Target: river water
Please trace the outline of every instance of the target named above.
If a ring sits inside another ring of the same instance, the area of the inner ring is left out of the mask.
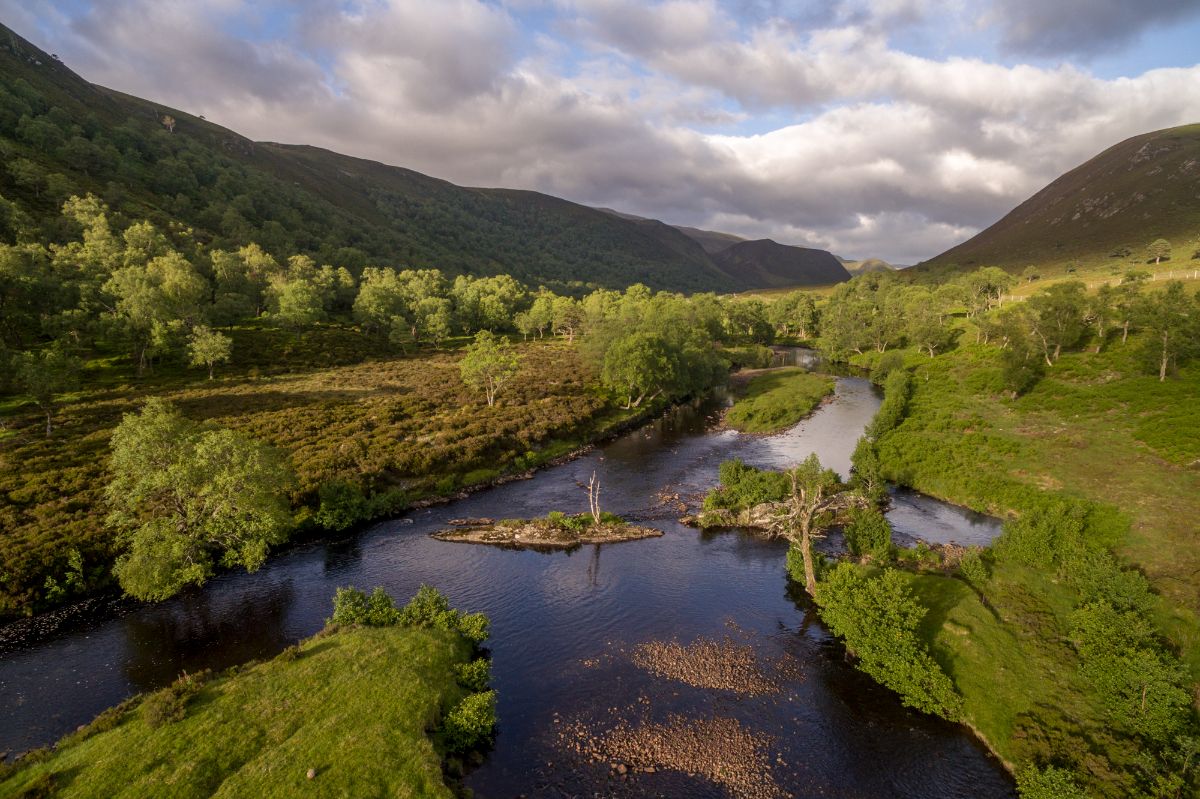
[[[734,456],[758,466],[787,467],[816,451],[823,463],[846,475],[854,443],[879,405],[878,392],[863,378],[840,377],[834,399],[787,433],[758,438],[712,428],[720,399],[683,408],[568,463],[458,501],[382,522],[342,540],[306,545],[274,557],[258,573],[225,573],[202,588],[153,606],[118,603],[76,617],[51,633],[32,636],[0,655],[0,751],[19,751],[51,742],[132,693],[161,687],[184,670],[215,669],[273,654],[322,627],[336,586],[383,587],[402,601],[425,582],[443,590],[457,608],[487,613],[492,622],[491,652],[500,723],[494,748],[465,781],[480,797],[600,796],[1013,797],[1012,780],[964,728],[906,710],[895,697],[853,669],[784,572],[785,544],[736,531],[703,534],[678,524],[679,506],[716,484],[718,464]],[[564,730],[586,728],[601,736],[615,728],[674,723],[703,728],[711,723],[734,724],[752,737],[764,764],[757,785],[738,785],[688,774],[689,767],[618,777],[608,762],[577,754]],[[664,530],[662,538],[548,553],[441,542],[427,535],[459,517],[526,517],[586,510],[584,484],[594,471],[601,482],[603,508]],[[778,675],[775,691],[749,696],[717,688],[698,688],[639,666],[634,655],[647,642],[692,642],[729,639]],[[998,533],[998,522],[908,491],[896,491],[890,516],[899,543],[913,538],[983,544]]]

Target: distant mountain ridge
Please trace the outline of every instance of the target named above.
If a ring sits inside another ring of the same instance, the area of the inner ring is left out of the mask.
[[[1075,259],[1115,258],[1118,263],[1144,258],[1146,246],[1162,237],[1173,243],[1176,258],[1189,259],[1200,231],[1200,123],[1142,134],[1119,143],[1058,178],[989,227],[972,238],[915,267],[918,271],[971,269],[993,264],[1014,272],[1031,264],[1069,263]]]
[[[770,239],[749,240],[733,234],[684,226],[671,226],[699,244],[711,258],[718,268],[732,279],[752,289],[761,289],[828,285],[849,280],[853,274],[844,267],[844,261],[825,250],[778,243]],[[663,223],[607,208],[598,209],[623,219],[644,223]]]
[[[849,276],[777,263],[780,272],[715,258],[701,242],[662,222],[609,213],[533,191],[463,187],[410,170],[303,145],[256,142],[192,114],[92,84],[0,24],[0,145],[6,148],[6,163],[20,162],[28,174],[18,179],[12,169],[0,169],[0,195],[53,239],[60,226],[59,209],[66,196],[91,192],[107,201],[118,219],[148,218],[163,228],[186,229],[206,247],[235,248],[254,240],[279,257],[300,253],[354,270],[370,265],[442,269],[450,274],[510,274],[529,284],[569,290],[600,286],[618,289],[639,282],[659,290],[731,292],[784,284],[812,285],[828,275],[839,280]],[[0,239],[12,235],[0,219]]]

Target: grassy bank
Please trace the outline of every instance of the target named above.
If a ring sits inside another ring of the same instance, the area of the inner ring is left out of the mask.
[[[488,482],[506,472],[522,471],[569,452],[620,425],[636,413],[613,410],[572,346],[560,341],[522,344],[520,372],[493,408],[461,384],[457,350],[428,350],[406,356],[354,330],[330,327],[296,336],[284,330],[250,327],[235,330],[235,361],[209,382],[201,372],[167,368],[135,384],[119,360],[98,359],[88,366],[81,391],[67,398],[55,412],[56,430],[48,440],[41,429],[35,405],[10,397],[4,409],[7,423],[0,451],[0,615],[14,614],[69,599],[105,584],[118,546],[105,524],[102,490],[108,478],[109,436],[124,414],[138,410],[149,396],[163,396],[187,417],[233,428],[287,451],[299,478],[292,500],[301,527],[310,526],[324,485],[349,486],[350,495],[374,499],[354,506],[355,513],[388,514],[424,497],[450,494],[468,485]]]
[[[834,380],[828,376],[814,374],[800,368],[788,367],[755,373],[736,387],[736,401],[726,414],[725,421],[731,427],[742,432],[755,433],[775,433],[791,427],[809,415],[834,389]]]
[[[274,659],[200,684],[182,707],[183,718],[162,720],[160,693],[137,698],[99,717],[88,732],[74,734],[42,761],[25,765],[0,782],[0,796],[123,797],[354,796],[452,797],[443,780],[441,756],[427,732],[466,692],[455,683],[454,667],[470,657],[468,642],[453,632],[427,629],[362,627],[342,630],[310,640]]]
[[[1190,670],[1193,684],[1200,673],[1200,602],[1193,583],[1200,563],[1194,520],[1200,512],[1200,472],[1196,471],[1200,425],[1193,401],[1200,393],[1200,372],[1192,368],[1165,383],[1143,373],[1133,338],[1126,346],[1113,342],[1105,352],[1066,354],[1028,394],[1013,401],[1003,393],[996,350],[968,345],[934,359],[905,354],[915,378],[903,421],[879,438],[878,450],[886,477],[941,498],[999,515],[1028,514],[1054,497],[1095,503],[1083,531],[1089,544],[1112,549],[1122,562],[1145,575],[1154,591],[1147,614]],[[929,611],[919,633],[964,698],[964,719],[1011,765],[1052,763],[1069,767],[1097,798],[1137,795],[1147,786],[1136,774],[1151,770],[1142,740],[1113,726],[1113,695],[1089,678],[1078,638],[1078,610],[1087,602],[1072,574],[996,558],[987,574],[965,579],[940,573],[907,573],[911,588]]]

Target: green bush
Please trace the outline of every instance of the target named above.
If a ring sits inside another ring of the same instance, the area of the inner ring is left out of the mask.
[[[196,694],[211,675],[208,670],[194,675],[184,674],[169,686],[147,696],[142,703],[143,718],[150,728],[158,728],[168,723],[178,721],[184,718],[188,701]]]
[[[471,642],[479,644],[486,640],[489,634],[489,622],[486,616],[480,613],[462,614],[458,611],[450,608],[448,599],[438,591],[430,586],[422,585],[412,600],[399,613],[399,623],[405,626],[445,630],[458,633]]]
[[[487,689],[491,678],[489,661],[485,658],[478,658],[467,663],[459,664],[454,667],[456,680],[461,686],[472,692],[481,692]]]
[[[989,571],[979,548],[973,547],[968,549],[959,562],[959,571],[966,580],[977,587],[985,583],[989,577]]]
[[[353,587],[337,588],[334,600],[334,612],[330,622],[337,625],[389,626],[397,624],[401,619],[401,613],[385,590],[381,586],[375,588],[369,597],[362,591]]]
[[[871,441],[877,441],[881,436],[897,427],[904,418],[912,390],[912,377],[907,371],[900,369],[891,372],[886,379],[884,399],[875,417],[867,429],[866,434]]]
[[[322,484],[319,489],[319,506],[314,518],[319,525],[332,531],[342,531],[367,518],[370,510],[368,502],[357,485],[346,480],[334,480]]]
[[[469,694],[447,714],[443,722],[443,739],[448,751],[454,753],[466,752],[479,748],[491,738],[496,724],[495,705],[496,694],[494,690]]]
[[[1078,786],[1071,772],[1051,766],[1042,769],[1029,765],[1017,772],[1017,788],[1021,799],[1088,799],[1088,793]]]
[[[847,545],[852,554],[859,556],[868,555],[881,562],[886,562],[892,556],[891,526],[876,506],[855,507],[851,512],[850,518],[844,529]]]
[[[762,503],[782,501],[790,495],[790,481],[785,473],[758,469],[747,465],[738,458],[723,462],[719,468],[720,488],[711,491],[705,498],[703,505],[705,510],[727,509],[738,510],[749,508]]]
[[[818,585],[816,600],[821,608],[821,617],[833,632],[844,639],[848,650],[859,658],[858,667],[881,684],[897,692],[905,705],[955,721],[962,717],[962,700],[950,679],[931,656],[918,635],[918,629],[927,611],[909,592],[904,575],[894,570],[886,569],[877,577],[867,577],[858,566],[844,562],[834,567]]]
[[[871,380],[878,385],[884,385],[891,374],[896,371],[904,369],[905,363],[903,353],[897,350],[888,350],[880,356],[870,376]]]

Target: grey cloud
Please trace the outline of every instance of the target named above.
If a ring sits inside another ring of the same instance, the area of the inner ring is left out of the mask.
[[[996,0],[990,19],[1000,27],[1001,45],[1009,52],[1032,55],[1058,57],[1074,54],[1097,54],[1106,49],[1123,46],[1134,40],[1147,28],[1169,24],[1200,12],[1199,0],[1051,0]]]

